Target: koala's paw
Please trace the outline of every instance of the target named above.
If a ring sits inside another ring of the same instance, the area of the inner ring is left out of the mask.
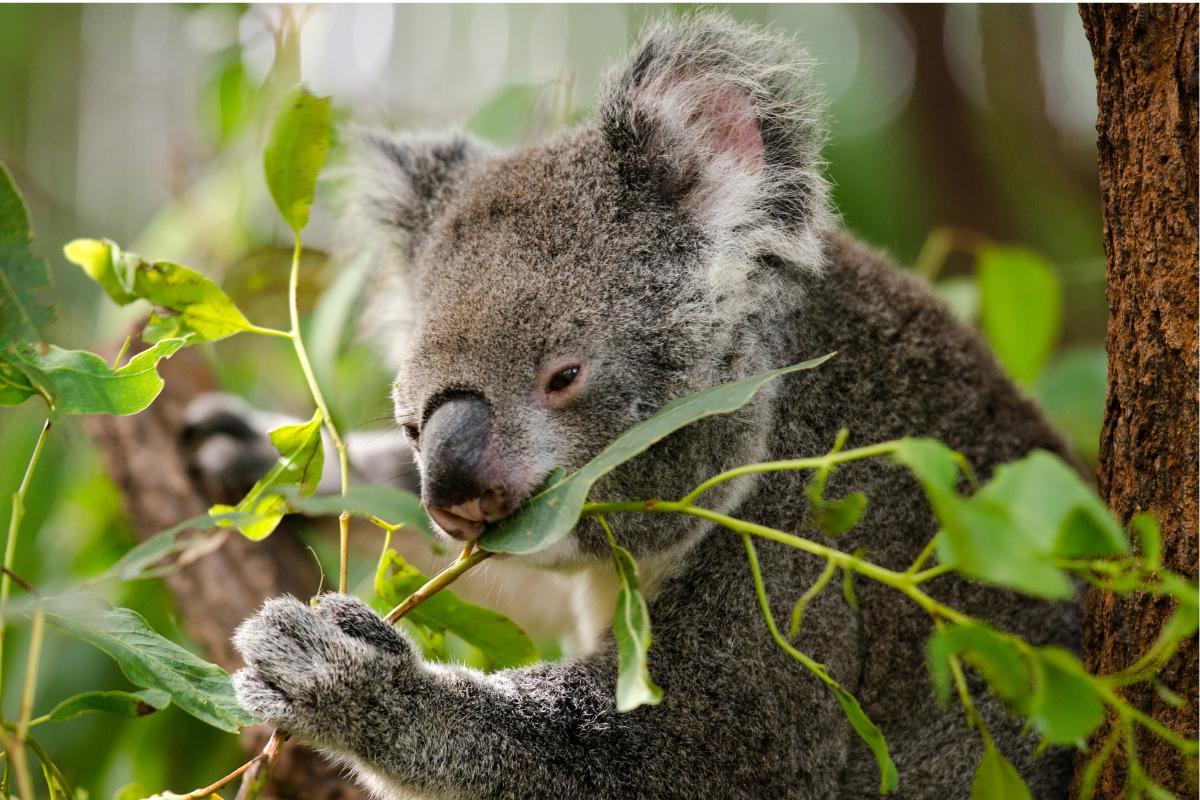
[[[266,433],[272,425],[269,416],[253,408],[239,397],[230,394],[215,392],[201,395],[192,400],[185,410],[181,444],[187,457],[189,472],[210,501],[231,504],[237,503],[261,476],[268,471],[278,457]]]
[[[354,731],[378,704],[373,699],[382,690],[392,691],[415,679],[417,663],[405,638],[360,601],[347,595],[329,594],[321,596],[316,609],[289,596],[269,600],[257,614],[242,624],[234,635],[234,643],[247,665],[232,676],[239,702],[254,716],[283,730],[324,744],[347,745],[354,741]]]

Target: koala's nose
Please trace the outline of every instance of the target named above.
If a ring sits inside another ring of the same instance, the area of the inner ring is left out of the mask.
[[[490,457],[491,409],[483,398],[473,394],[464,394],[445,400],[436,408],[423,427],[421,438],[424,475],[422,491],[424,504],[433,520],[450,535],[464,541],[476,539],[483,531],[486,523],[500,518],[511,510],[507,492]]]

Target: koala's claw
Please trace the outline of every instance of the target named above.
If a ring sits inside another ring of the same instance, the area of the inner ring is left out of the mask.
[[[232,641],[247,665],[233,676],[238,701],[255,716],[297,735],[328,737],[341,714],[350,714],[378,685],[399,682],[415,662],[404,638],[389,627],[361,601],[346,595],[323,595],[316,610],[291,596],[270,599],[256,615],[243,623],[236,631]]]
[[[368,643],[384,651],[400,656],[406,655],[411,652],[408,642],[396,628],[385,621],[370,607],[354,596],[336,593],[330,593],[319,596],[316,608],[317,615],[334,623],[344,634]]]

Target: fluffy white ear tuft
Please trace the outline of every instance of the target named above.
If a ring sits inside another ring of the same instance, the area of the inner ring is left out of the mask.
[[[599,105],[600,122],[628,180],[642,185],[692,215],[715,242],[716,256],[726,274],[712,276],[715,285],[732,290],[753,279],[764,258],[775,258],[800,273],[820,269],[823,264],[822,236],[832,223],[819,151],[824,138],[820,105],[813,90],[808,59],[790,41],[774,34],[735,23],[725,16],[707,14],[686,21],[668,20],[651,28],[630,60],[611,75]]]

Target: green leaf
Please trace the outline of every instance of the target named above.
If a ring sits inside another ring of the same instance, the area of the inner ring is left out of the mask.
[[[163,381],[157,372],[157,362],[172,355],[184,345],[185,339],[170,339],[162,341],[132,357],[124,366],[114,370],[99,356],[90,352],[64,350],[53,345],[48,346],[44,354],[36,347],[10,351],[8,355],[10,365],[21,371],[31,386],[35,384],[52,398],[55,411],[60,414],[105,414],[124,415],[136,413],[144,409],[157,397],[163,386]],[[7,389],[0,394],[6,400],[19,389],[6,382]]]
[[[1095,491],[1084,482],[1077,472],[1055,455],[1038,449],[1020,460],[998,467],[992,480],[977,493],[976,500],[994,502],[1003,507],[1040,553],[1066,558],[1092,558],[1128,553],[1129,545],[1123,532]]]
[[[988,626],[976,624],[956,625],[947,625],[931,637],[927,649],[927,661],[932,683],[940,701],[945,702],[950,696],[952,677],[950,663],[951,657],[960,657],[982,674],[994,693],[1019,711],[1031,688],[1031,680],[1028,668],[1021,654],[1010,640]]]
[[[898,773],[894,762],[891,758],[885,738],[878,728],[863,710],[855,697],[835,682],[831,686],[849,721],[856,732],[872,751],[878,763],[881,775],[880,794],[888,794],[897,788],[899,781]]]
[[[37,389],[32,385],[27,376],[16,367],[9,359],[15,360],[15,356],[12,356],[0,349],[0,406],[13,406],[18,405],[37,393]]]
[[[175,312],[167,316],[152,315],[144,332],[144,339],[152,342],[192,335],[191,342],[216,341],[254,327],[228,296],[218,285],[194,270],[168,261],[149,262],[108,240],[77,239],[65,246],[64,252],[67,259],[78,265],[103,288],[116,303],[124,305],[142,298],[159,307]]]
[[[643,705],[658,705],[662,698],[662,690],[652,681],[648,666],[648,653],[652,638],[648,608],[644,596],[640,593],[637,565],[630,553],[618,544],[606,528],[620,586],[613,622],[613,631],[618,650],[618,675],[616,699],[618,712],[631,711]]]
[[[29,342],[43,341],[43,329],[53,319],[53,311],[44,295],[50,284],[49,272],[44,261],[34,255],[31,249],[32,235],[29,219],[24,202],[7,169],[0,162],[0,349],[10,340]]]
[[[321,432],[322,416],[318,409],[309,422],[278,427],[269,432],[271,442],[280,453],[280,457],[266,475],[255,484],[237,506],[214,505],[208,510],[211,515],[224,516],[234,512],[242,516],[235,520],[218,520],[219,525],[237,527],[246,537],[256,541],[266,538],[273,532],[286,512],[288,504],[281,492],[285,487],[296,486],[300,495],[311,495],[319,483],[324,463],[323,445]]]
[[[127,551],[120,559],[101,575],[88,582],[93,584],[108,580],[129,581],[161,577],[174,569],[214,550],[224,541],[226,533],[196,535],[195,531],[210,531],[222,524],[233,525],[241,518],[235,513],[221,516],[206,514],[195,516],[148,538]],[[172,556],[178,556],[164,566],[164,560]]]
[[[670,402],[651,417],[625,432],[596,457],[574,473],[538,493],[526,504],[485,533],[480,540],[480,547],[493,552],[528,553],[548,547],[566,536],[578,521],[582,507],[594,483],[620,465],[643,452],[672,433],[702,418],[735,411],[749,402],[763,385],[783,375],[816,367],[832,356],[830,355],[711,388]]]
[[[1068,745],[1084,742],[1104,718],[1104,704],[1093,685],[1093,679],[1074,655],[1063,649],[1054,647],[1043,647],[1036,651],[1041,683],[1035,692],[1029,716],[1033,724],[1050,743]]]
[[[814,521],[825,535],[831,537],[838,537],[852,529],[857,523],[866,509],[867,503],[867,496],[861,492],[855,492],[835,500],[825,500],[819,505],[815,505],[813,509]]]
[[[1097,461],[1107,385],[1107,357],[1103,347],[1095,347],[1075,349],[1055,358],[1040,375],[1034,388],[1035,394],[1050,421],[1067,436],[1073,448],[1092,465]]]
[[[280,492],[286,500],[290,511],[313,516],[339,515],[344,511],[357,516],[376,517],[392,525],[403,525],[405,529],[412,530],[434,546],[442,546],[433,533],[426,513],[419,497],[405,490],[382,486],[359,485],[350,487],[345,495],[304,496],[294,487],[284,487]]]
[[[297,235],[307,224],[318,175],[325,162],[331,134],[331,98],[319,98],[311,94],[302,86],[298,86],[284,101],[282,107],[276,116],[264,154],[264,169],[269,190],[282,216]]]
[[[1014,379],[1025,385],[1030,385],[1038,375],[1052,352],[1060,330],[1062,303],[1059,279],[1050,264],[1039,254],[1025,249],[1006,247],[985,247],[979,252],[978,281],[980,287],[982,327],[1000,362]]]
[[[971,800],[1033,800],[1030,792],[1014,766],[992,746],[987,746],[976,772],[971,787]]]
[[[94,691],[82,693],[61,702],[47,715],[46,721],[52,722],[69,720],[90,713],[102,713],[131,718],[143,716],[165,708],[170,702],[170,697],[166,692],[156,689],[150,689],[135,693],[120,691]]]
[[[28,247],[32,240],[31,226],[24,201],[7,168],[0,162],[0,248],[9,246]]]
[[[408,618],[436,632],[450,632],[477,648],[498,668],[516,667],[531,663],[538,659],[538,651],[526,633],[509,618],[493,610],[464,601],[449,591],[443,589],[409,612]],[[380,599],[390,606],[398,605],[427,582],[428,578],[410,565],[395,550],[388,550],[381,559],[375,582],[375,590]]]
[[[62,631],[94,646],[113,658],[130,681],[139,686],[163,691],[183,710],[210,725],[232,733],[255,720],[238,705],[228,674],[153,631],[140,615],[126,608],[103,608],[84,611],[50,611],[47,620]]]
[[[909,469],[921,484],[930,500],[936,513],[944,503],[953,501],[960,473],[966,462],[961,455],[937,440],[922,438],[905,438],[897,441],[891,457],[896,463]]]
[[[1005,508],[984,498],[973,498],[969,501],[956,498],[946,504],[939,516],[944,527],[938,537],[937,552],[939,562],[953,566],[959,573],[983,582],[1014,589],[1032,596],[1053,599],[1068,599],[1074,595],[1074,586],[1063,572],[1052,565],[1038,544]]]

